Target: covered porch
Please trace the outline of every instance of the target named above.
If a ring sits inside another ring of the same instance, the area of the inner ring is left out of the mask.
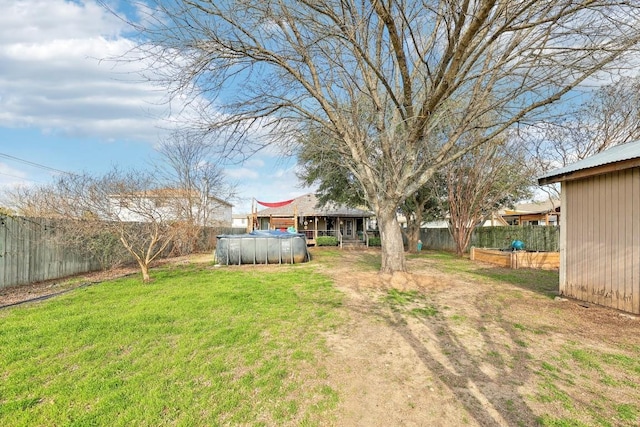
[[[309,194],[293,200],[290,205],[256,211],[252,222],[252,229],[267,230],[278,229],[282,230],[293,229],[297,232],[305,235],[308,245],[316,245],[318,237],[325,236],[331,236],[336,237],[339,245],[355,245],[359,244],[368,245],[369,234],[367,232],[369,225],[370,212],[361,209],[349,208],[338,206],[325,207],[321,209],[316,207],[317,202],[314,195]]]

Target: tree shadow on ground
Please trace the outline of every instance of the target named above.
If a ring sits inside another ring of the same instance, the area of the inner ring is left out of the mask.
[[[518,388],[525,383],[530,374],[529,365],[532,357],[522,343],[519,333],[512,324],[502,319],[501,309],[497,309],[485,300],[479,299],[476,304],[479,313],[485,313],[481,318],[470,320],[472,328],[481,336],[481,354],[473,354],[462,336],[453,329],[451,320],[443,316],[431,317],[419,320],[421,329],[430,338],[425,345],[425,336],[408,325],[406,315],[398,311],[382,315],[388,323],[412,348],[421,361],[439,380],[465,408],[470,416],[481,426],[523,426],[538,425],[537,418],[525,401]]]

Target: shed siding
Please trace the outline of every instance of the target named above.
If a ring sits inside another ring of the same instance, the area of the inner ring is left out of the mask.
[[[581,300],[634,313],[640,314],[640,167],[563,183],[563,195],[566,199],[563,217],[566,230],[565,245],[563,265],[566,273],[561,279],[560,288],[561,294]]]

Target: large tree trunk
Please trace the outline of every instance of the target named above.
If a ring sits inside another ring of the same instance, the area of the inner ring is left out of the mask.
[[[395,209],[384,209],[376,212],[379,227],[381,235],[382,254],[381,259],[381,273],[406,272],[406,267],[403,242],[401,230],[397,219]]]

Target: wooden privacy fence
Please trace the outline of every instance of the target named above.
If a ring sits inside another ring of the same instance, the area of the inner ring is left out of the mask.
[[[55,234],[55,224],[52,220],[17,217],[0,216],[0,288],[58,278],[100,269],[100,263],[94,258],[78,250],[73,250],[58,243]]]
[[[525,249],[532,251],[551,252],[559,252],[559,227],[555,226],[497,226],[495,227],[479,227],[474,230],[471,241],[470,247],[505,249],[509,248],[512,240],[519,240],[525,243]],[[421,230],[421,239],[423,243],[423,248],[436,250],[455,251],[455,244],[448,229],[444,228],[426,228]]]
[[[64,227],[58,227],[55,221],[50,219],[15,217],[0,215],[0,288],[61,278],[102,269],[112,265],[104,265],[113,259],[122,261],[122,256],[111,257],[105,264],[106,256],[100,260],[86,249],[88,242],[79,242],[72,246],[60,243],[67,240],[62,236]],[[217,234],[229,234],[235,232],[230,228],[217,228],[205,227],[194,247],[189,247],[188,250],[199,251],[206,251],[214,249]],[[177,255],[182,246],[178,240],[175,246],[170,246],[166,252],[166,256]],[[122,251],[127,262],[133,260],[118,242],[117,237],[111,236],[116,241],[115,250]]]

